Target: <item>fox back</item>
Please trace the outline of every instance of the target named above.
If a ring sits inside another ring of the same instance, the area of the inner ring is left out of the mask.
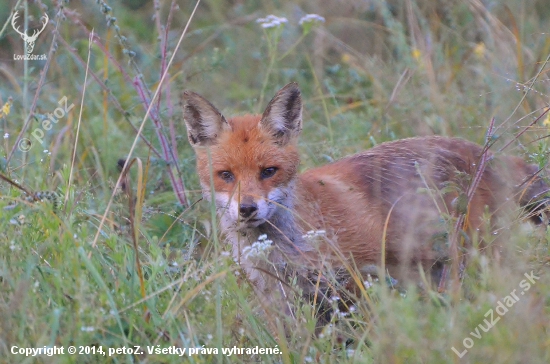
[[[489,233],[497,226],[500,217],[517,205],[528,206],[542,200],[548,189],[546,184],[537,174],[538,168],[516,157],[494,156],[479,145],[461,139],[432,136],[406,139],[385,143],[366,151],[298,175],[299,159],[297,140],[302,128],[302,102],[299,88],[294,82],[280,90],[270,102],[262,115],[248,115],[226,119],[212,104],[197,94],[184,92],[184,114],[189,140],[196,152],[198,173],[205,198],[215,203],[223,231],[232,247],[234,260],[243,266],[256,291],[265,296],[278,291],[284,296],[288,294],[281,282],[294,276],[306,294],[313,289],[311,272],[328,267],[334,272],[344,267],[356,266],[364,274],[374,271],[384,255],[386,266],[396,275],[405,276],[420,263],[428,270],[447,260],[449,223],[459,214],[466,214],[466,231],[471,235]],[[467,191],[476,175],[479,180],[476,188],[467,199]],[[256,259],[251,252],[266,249],[266,259]],[[478,168],[483,155],[489,159],[480,174]]]

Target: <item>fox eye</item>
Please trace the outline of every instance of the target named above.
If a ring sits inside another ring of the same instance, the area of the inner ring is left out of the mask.
[[[222,171],[218,172],[219,177],[223,180],[228,183],[232,182],[234,180],[234,176],[232,172],[228,171]]]
[[[277,172],[278,168],[276,167],[270,167],[263,169],[261,172],[261,179],[266,179],[271,177]]]

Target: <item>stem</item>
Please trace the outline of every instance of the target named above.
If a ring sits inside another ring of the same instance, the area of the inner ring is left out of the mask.
[[[122,181],[122,173],[118,178],[104,213],[102,217],[95,236],[91,245],[95,248],[109,211],[112,205],[116,192]],[[167,68],[169,68],[172,63],[176,53],[180,46],[199,5],[201,0],[197,0],[188,21],[185,26],[179,38],[173,53],[168,63]],[[138,136],[142,133],[148,116],[149,116],[152,106],[150,103],[149,105],[140,126],[138,132]],[[124,168],[125,168],[136,146],[139,137],[136,137],[130,149]],[[159,82],[159,89],[166,78],[166,73],[164,73]],[[152,98],[153,103],[158,94],[158,88]]]
[[[138,130],[132,122],[129,117],[129,112],[124,109],[120,103],[99,76],[91,70],[89,70],[90,75],[94,78],[97,83],[104,91],[108,92],[110,98],[114,105],[137,134],[138,134]],[[84,68],[86,63],[83,60],[70,45],[66,42],[62,36],[59,36],[59,40],[63,43],[66,48],[75,58]],[[144,135],[140,134],[139,135],[142,140],[151,150],[157,157],[161,158],[160,152],[148,141]],[[95,44],[100,46],[101,49],[101,46],[96,39]],[[110,56],[106,54],[107,57]]]
[[[257,113],[259,113],[261,107],[262,107],[265,95],[265,89],[266,91],[268,81],[275,62],[275,58],[274,55],[270,57],[270,61],[267,68],[266,73],[266,75],[262,84],[262,86],[260,94],[260,98],[257,107]]]
[[[279,57],[277,61],[281,61],[285,58],[296,48],[298,44],[302,42],[306,35],[307,34],[302,34],[295,43],[293,43],[285,53],[280,57]]]
[[[270,76],[274,65],[276,60],[276,56],[277,46],[280,36],[281,29],[277,28],[273,36],[273,42],[271,37],[269,36],[269,32],[264,29],[264,33],[266,37],[268,45],[268,52],[270,57],[269,62],[264,80],[262,84],[259,101],[257,105],[256,113],[259,113],[264,101],[265,93]]]
[[[73,151],[70,170],[65,199],[65,205],[69,198],[73,174],[79,136],[80,129],[82,118],[83,108],[87,86],[87,82],[89,70],[89,66],[91,53],[91,47],[94,33],[93,29],[89,36],[88,51],[88,55],[86,65],[85,75],[83,84],[83,88],[80,107],[74,146]]]
[[[53,58],[55,46],[58,34],[58,27],[60,20],[59,14],[61,14],[62,5],[61,4],[56,15],[55,24],[55,28],[53,34],[53,38],[48,54],[46,62],[43,69],[42,69],[40,77],[32,103],[28,113],[25,119],[24,125],[6,159],[6,166],[8,166],[15,151],[17,149],[22,138],[25,134],[29,126],[35,110],[40,93],[45,82],[46,77],[51,61]],[[27,93],[25,91],[24,95]]]
[[[307,60],[310,67],[311,68],[313,77],[318,90],[319,90],[319,94],[323,107],[324,114],[326,119],[328,132],[329,134],[329,139],[331,146],[334,145],[333,138],[333,133],[330,115],[325,99],[323,96],[322,88],[319,80],[315,72],[313,65],[309,56],[310,55],[306,55]]]
[[[163,132],[163,128],[157,107],[151,104],[144,91],[144,86],[140,77],[135,77],[133,84],[146,110],[150,109],[149,116],[155,125],[155,129],[162,151],[163,157],[168,164],[168,173],[177,198],[182,205],[186,207],[189,205],[185,194],[185,187],[183,181],[179,178],[175,178],[178,173],[177,164],[171,149]]]
[[[11,21],[11,19],[16,10],[19,6],[22,0],[18,0],[11,12],[10,15],[4,24],[1,30],[0,31],[0,39],[1,39],[7,27],[7,26]]]

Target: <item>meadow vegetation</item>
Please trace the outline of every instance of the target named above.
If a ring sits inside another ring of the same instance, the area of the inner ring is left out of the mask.
[[[398,290],[374,280],[365,282],[366,295],[356,302],[351,312],[340,312],[318,337],[313,336],[315,311],[303,304],[294,317],[261,315],[249,285],[230,257],[218,230],[213,208],[202,200],[192,150],[188,143],[180,105],[180,93],[187,89],[200,93],[227,115],[261,112],[274,92],[290,81],[298,81],[304,97],[304,128],[300,141],[303,170],[390,140],[432,134],[461,137],[484,145],[491,120],[495,125],[490,137],[493,152],[518,155],[544,168],[548,162],[550,118],[545,113],[550,103],[550,8],[546,0],[461,1],[399,0],[298,0],[292,1],[202,0],[193,13],[196,1],[144,0],[96,1],[5,0],[0,10],[0,124],[2,129],[0,201],[0,362],[181,363],[178,355],[148,354],[148,348],[217,348],[184,356],[184,362],[349,363],[550,363],[550,319],[549,230],[543,226],[535,227],[517,217],[505,229],[509,247],[500,265],[481,253],[469,255],[457,293],[409,286]],[[118,348],[140,346],[144,354],[97,354],[27,357],[10,353],[12,347],[56,346]],[[47,54],[47,61],[14,60],[12,55],[24,53],[24,43],[8,22],[16,4],[22,30],[25,17],[34,28],[45,11],[51,21],[36,43],[33,54]],[[501,317],[495,309],[525,279],[532,284]],[[223,355],[221,348],[278,348],[281,354]],[[52,123],[46,123],[63,98],[76,106]],[[305,24],[298,22],[308,13],[325,17]],[[499,320],[485,332],[490,309]],[[287,18],[282,20],[255,21],[270,15]]]

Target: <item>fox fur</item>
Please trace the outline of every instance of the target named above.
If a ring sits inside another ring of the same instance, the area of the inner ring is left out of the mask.
[[[538,175],[539,169],[517,157],[493,155],[477,144],[462,139],[436,136],[419,137],[387,142],[330,164],[299,173],[298,137],[302,128],[302,101],[298,84],[290,83],[278,92],[261,115],[238,116],[226,119],[211,103],[196,93],[186,91],[183,95],[184,115],[189,141],[196,153],[198,173],[205,198],[215,203],[222,230],[231,246],[234,260],[243,267],[249,279],[260,296],[270,298],[276,292],[283,296],[289,295],[286,284],[294,278],[305,295],[312,294],[318,286],[318,271],[342,271],[346,267],[356,267],[365,275],[381,264],[381,258],[385,255],[385,265],[392,276],[405,277],[420,264],[429,271],[449,259],[448,242],[449,221],[461,213],[466,214],[465,230],[470,237],[491,232],[508,211],[518,211],[517,206],[537,206],[537,201],[543,201],[549,186]],[[243,255],[256,242],[267,239],[274,245],[265,259],[254,259]],[[489,158],[469,204],[465,194],[478,169],[483,153]],[[502,242],[494,241],[494,248],[501,249]]]

